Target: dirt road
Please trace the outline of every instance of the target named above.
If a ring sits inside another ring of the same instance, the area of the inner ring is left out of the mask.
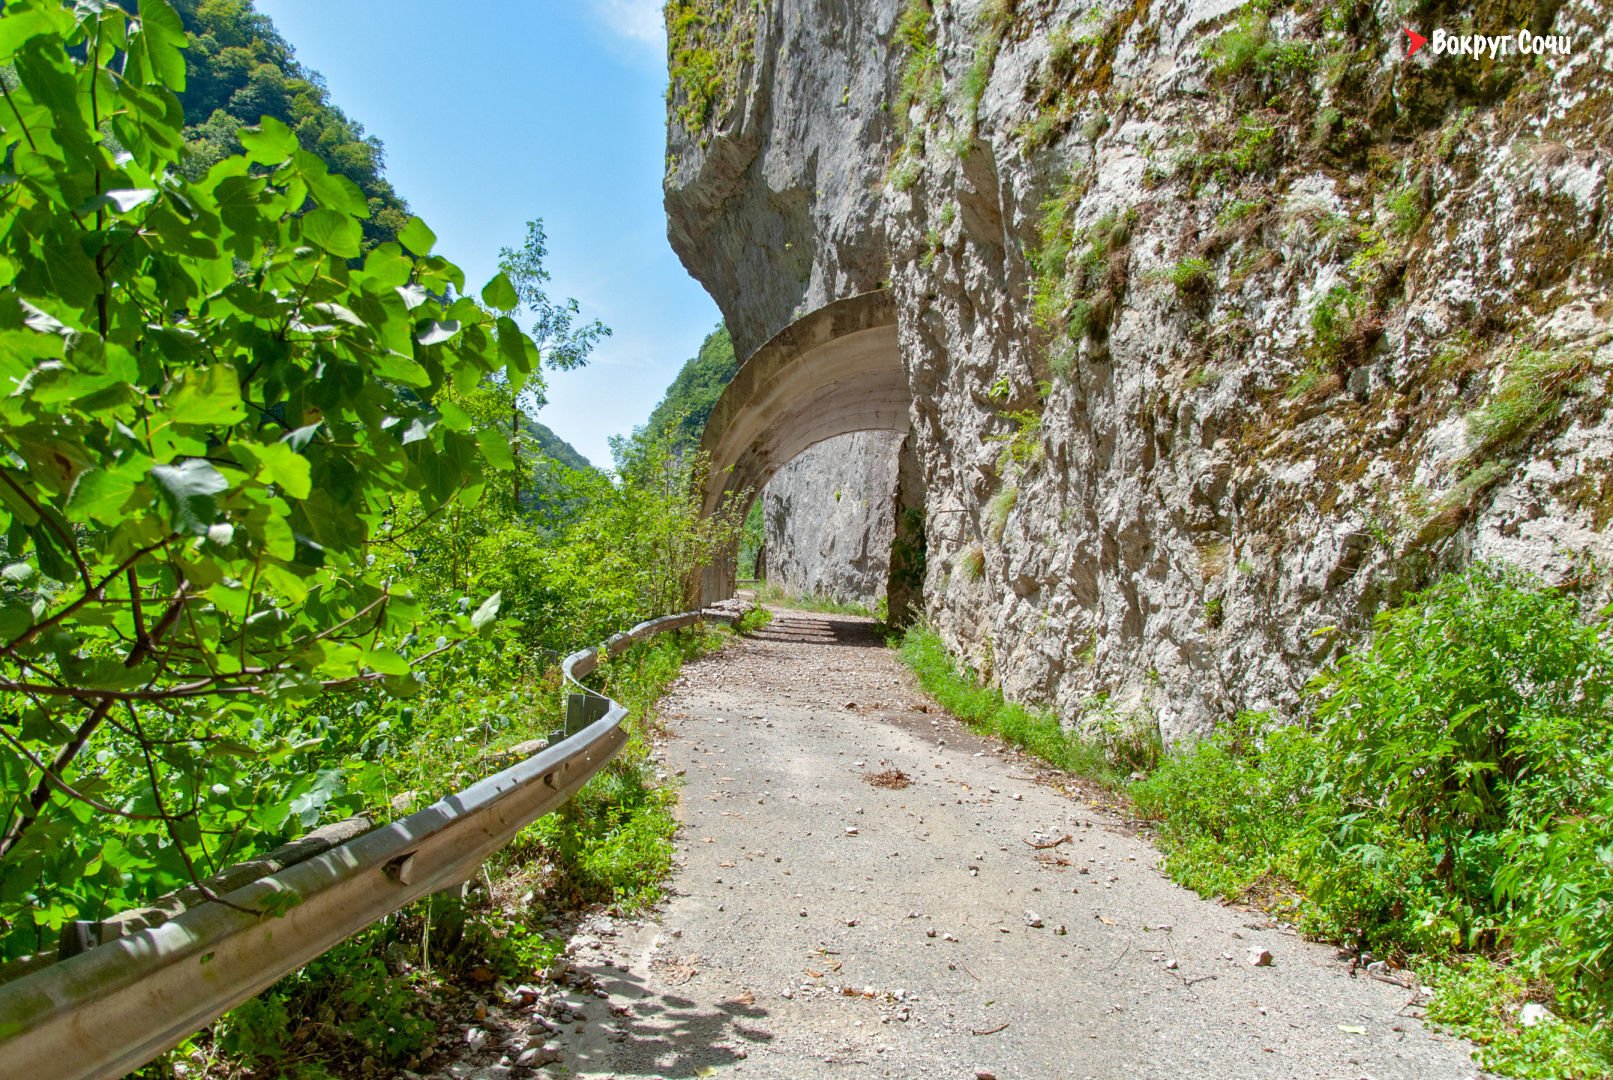
[[[682,828],[672,899],[653,921],[596,920],[573,942],[572,962],[581,982],[551,1044],[566,1071],[585,1076],[934,1077],[1216,1077],[1458,1078],[1478,1075],[1466,1046],[1412,1020],[1416,991],[1350,973],[1329,948],[1303,942],[1258,915],[1202,900],[1162,876],[1154,847],[1039,776],[1033,762],[973,736],[930,704],[865,620],[782,611],[768,629],[688,668],[662,709],[673,736],[661,747],[665,768],[683,776]]]

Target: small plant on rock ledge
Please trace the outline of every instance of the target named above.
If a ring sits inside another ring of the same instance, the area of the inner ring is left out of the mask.
[[[1590,355],[1566,350],[1541,351],[1524,345],[1508,364],[1506,373],[1494,395],[1466,418],[1472,457],[1480,457],[1503,447],[1518,443],[1556,416],[1567,398],[1575,392],[1579,383],[1590,370]]]
[[[1171,284],[1182,299],[1187,300],[1203,298],[1209,294],[1213,281],[1213,268],[1207,259],[1194,256],[1183,259],[1160,273],[1161,279]]]
[[[979,581],[984,577],[985,561],[984,550],[980,544],[976,543],[967,548],[959,558],[958,567],[968,581]]]
[[[1000,541],[1006,529],[1008,519],[1017,504],[1019,493],[1018,485],[1010,483],[1000,488],[987,504],[987,516],[989,524],[989,532],[993,540]]]

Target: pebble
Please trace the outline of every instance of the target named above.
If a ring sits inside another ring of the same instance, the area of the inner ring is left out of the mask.
[[[1273,956],[1269,950],[1257,946],[1253,946],[1248,949],[1247,957],[1248,961],[1252,966],[1263,967],[1270,966],[1273,962]]]

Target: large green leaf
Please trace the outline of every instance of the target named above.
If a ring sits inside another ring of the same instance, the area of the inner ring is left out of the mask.
[[[412,217],[398,235],[399,241],[410,251],[421,258],[429,255],[437,240],[435,234],[417,217]]]
[[[288,160],[299,146],[294,132],[286,125],[274,117],[264,116],[258,126],[240,129],[238,136],[249,160],[257,164],[276,165]]]
[[[226,364],[217,364],[185,372],[180,384],[168,399],[168,413],[176,422],[201,425],[234,425],[247,417],[238,377],[234,368]]]
[[[303,217],[303,235],[305,239],[342,258],[356,258],[360,253],[362,234],[359,223],[345,214],[321,207],[310,211]]]
[[[179,15],[163,0],[140,0],[138,7],[140,18],[140,31],[131,42],[131,52],[144,60],[147,75],[175,93],[183,92],[186,85],[186,65],[182,50],[188,47],[188,39]]]
[[[176,531],[196,535],[205,535],[218,516],[215,496],[229,489],[229,482],[209,461],[192,458],[170,465],[153,466],[150,474],[169,507],[171,521]]]
[[[305,499],[310,495],[312,485],[310,462],[284,442],[270,444],[236,444],[236,455],[250,460],[256,467],[259,479],[278,486],[285,494],[295,499]]]
[[[513,285],[505,273],[499,272],[483,289],[481,295],[483,301],[490,307],[499,311],[511,311],[519,305],[519,298]]]
[[[67,517],[78,522],[93,520],[112,525],[118,522],[139,486],[139,478],[126,475],[122,470],[94,468],[80,475],[66,505]]]

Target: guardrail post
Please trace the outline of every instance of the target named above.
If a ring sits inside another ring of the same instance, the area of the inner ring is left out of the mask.
[[[591,694],[572,693],[567,695],[564,735],[568,735],[582,729],[601,718],[609,711],[610,703],[609,699]]]

